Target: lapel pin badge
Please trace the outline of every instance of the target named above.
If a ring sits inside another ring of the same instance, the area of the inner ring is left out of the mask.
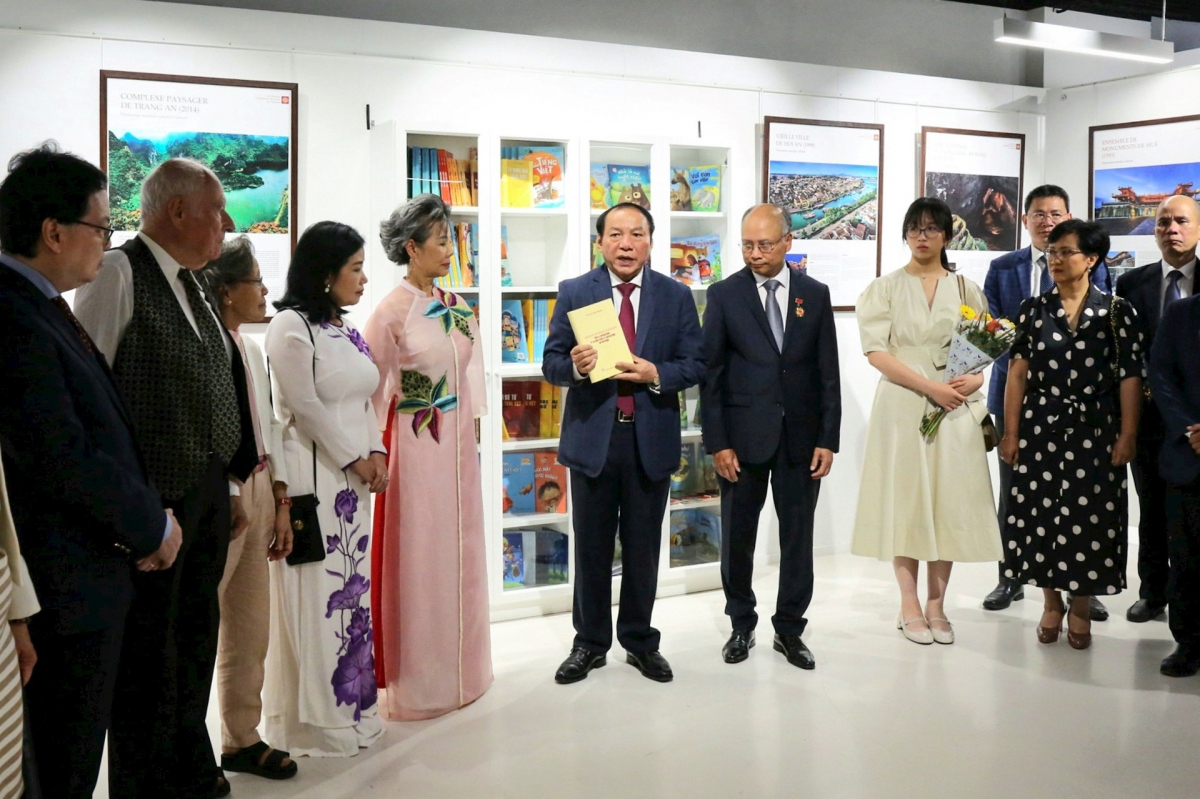
[[[795,303],[795,317],[804,317],[803,299],[801,298],[796,298]]]

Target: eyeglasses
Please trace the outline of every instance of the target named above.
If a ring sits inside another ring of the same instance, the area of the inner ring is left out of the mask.
[[[1076,249],[1067,249],[1049,248],[1044,251],[1048,260],[1065,260],[1077,254],[1081,254],[1083,251]]]
[[[256,284],[260,286],[263,284],[263,280],[260,276],[259,278],[246,278],[233,281],[237,284]]]
[[[756,248],[764,255],[770,254],[783,240],[786,236],[774,241],[757,241],[759,242],[743,241],[740,246],[744,254],[752,254]]]
[[[107,227],[98,225],[80,220],[69,224],[77,224],[87,226],[104,232],[104,243],[109,243],[114,233],[114,229]]]
[[[922,234],[928,239],[932,239],[945,233],[940,227],[934,226],[929,226],[920,228],[908,228],[905,235],[910,238],[919,238]]]
[[[1031,219],[1039,223],[1048,220],[1052,221],[1056,223],[1061,221],[1067,217],[1065,213],[1058,212],[1044,213],[1046,212],[1037,211],[1028,215]]]

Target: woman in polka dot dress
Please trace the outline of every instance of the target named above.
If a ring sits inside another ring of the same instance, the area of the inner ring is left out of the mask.
[[[1090,270],[1108,253],[1109,237],[1099,225],[1071,219],[1054,228],[1046,253],[1055,288],[1022,304],[1011,359],[1005,402],[1005,434],[999,454],[1015,471],[1007,507],[1005,577],[1043,588],[1046,603],[1036,636],[1043,644],[1057,641],[1066,615],[1069,645],[1082,650],[1090,646],[1089,596],[1115,594],[1124,588],[1127,553],[1127,508],[1126,465],[1134,458],[1144,372],[1141,341],[1132,307],[1124,299],[1103,293],[1089,283]],[[1072,592],[1069,612],[1059,591]]]

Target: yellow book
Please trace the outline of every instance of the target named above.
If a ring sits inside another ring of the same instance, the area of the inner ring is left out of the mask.
[[[552,402],[553,396],[553,386],[543,381],[540,387],[539,407],[540,411],[539,430],[539,437],[544,438],[551,438],[556,436],[553,430]]]
[[[562,388],[557,385],[552,386],[551,409],[552,425],[550,437],[556,438],[560,436],[561,432],[561,417],[560,412]]]
[[[591,345],[597,351],[597,363],[589,375],[591,383],[608,379],[623,371],[616,366],[617,362],[632,363],[633,357],[621,328],[614,304],[610,299],[605,300],[567,312],[577,343]]]
[[[534,301],[531,299],[523,299],[521,302],[522,312],[525,324],[525,328],[526,334],[524,343],[527,353],[527,363],[534,363],[533,339],[534,323]]]
[[[501,164],[501,203],[503,207],[516,208],[530,208],[533,204],[532,181],[533,171],[531,162],[517,159],[502,159]]]

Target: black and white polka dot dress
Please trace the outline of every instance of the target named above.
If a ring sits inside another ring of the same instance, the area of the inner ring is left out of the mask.
[[[1127,469],[1110,464],[1120,426],[1118,384],[1113,368],[1115,362],[1121,378],[1145,377],[1140,336],[1131,304],[1116,297],[1115,320],[1110,319],[1113,297],[1091,287],[1075,331],[1071,331],[1056,288],[1022,303],[1011,356],[1029,361],[1029,370],[1018,430],[1019,454],[1007,507],[1004,574],[1013,581],[1085,595],[1115,594],[1124,588],[1127,556]],[[1112,351],[1115,330],[1118,348]]]

